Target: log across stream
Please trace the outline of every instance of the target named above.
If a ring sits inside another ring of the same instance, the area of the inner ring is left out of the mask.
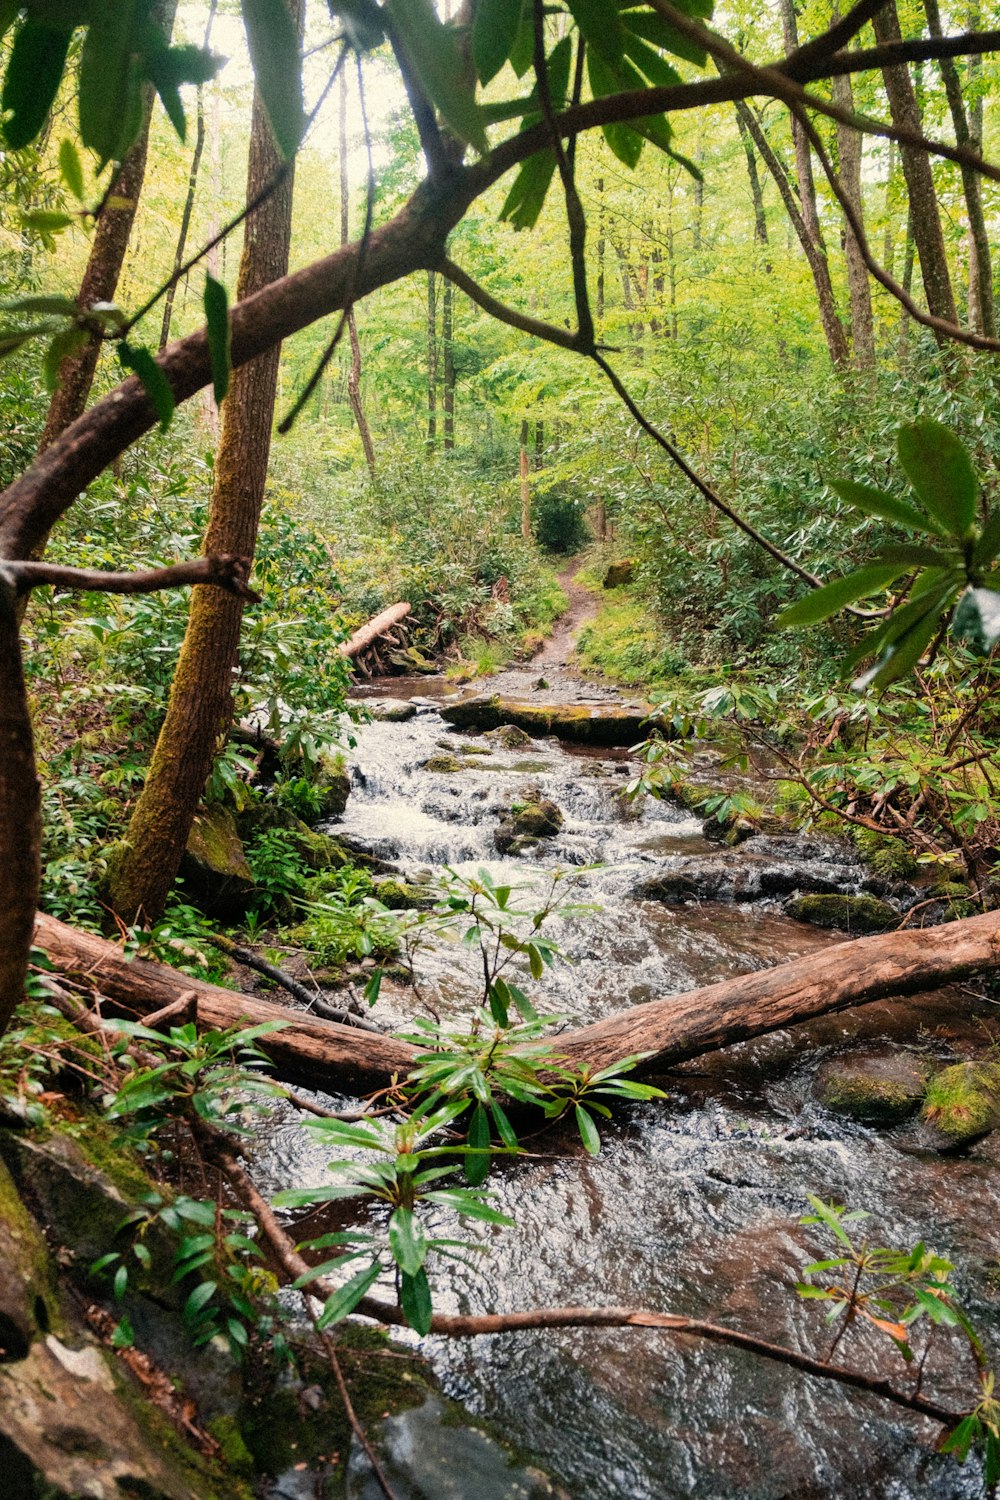
[[[482,738],[450,730],[427,701],[407,723],[372,723],[358,732],[352,801],[337,832],[410,873],[445,863],[468,872],[485,863],[499,879],[537,880],[555,866],[603,865],[585,874],[580,896],[600,909],[556,933],[574,958],[531,993],[538,1006],[567,1016],[559,1040],[565,1050],[597,1064],[636,1050],[650,1050],[669,1101],[630,1108],[605,1129],[602,1156],[592,1161],[568,1132],[529,1141],[531,1156],[495,1174],[499,1202],[518,1227],[484,1233],[486,1253],[469,1268],[448,1262],[435,1277],[435,1303],[444,1312],[499,1311],[571,1303],[664,1306],[823,1353],[820,1317],[792,1291],[804,1263],[826,1248],[798,1224],[809,1191],[870,1211],[874,1239],[903,1245],[925,1238],[954,1260],[977,1319],[995,1323],[998,1187],[995,1137],[954,1161],[923,1151],[906,1129],[882,1134],[836,1118],[816,1103],[812,1084],[819,1065],[857,1038],[901,1039],[943,1062],[983,1046],[983,1010],[956,988],[899,1002],[881,997],[928,990],[949,970],[970,973],[996,960],[997,916],[923,934],[907,932],[850,943],[786,918],[781,903],[793,889],[863,890],[870,877],[845,849],[816,839],[759,839],[734,852],[703,841],[699,823],[680,808],[652,805],[633,816],[618,796],[629,770],[620,751],[576,751],[549,740],[483,757],[462,754]],[[807,1496],[958,1497],[977,1493],[977,1477],[921,1443],[921,1423],[736,1352],[672,1344],[646,1332],[568,1330],[423,1345],[448,1389],[538,1459],[579,1500]],[[284,1077],[348,1097],[407,1065],[405,1046],[295,1014],[293,1028],[269,1043]],[[104,992],[122,997],[140,976],[152,1009],[178,996],[178,980],[154,966],[123,965],[106,949],[42,918],[38,937],[63,967],[98,970]],[[258,1143],[254,1171],[266,1189],[324,1182],[328,1153],[308,1137],[299,1117],[279,1106]],[[566,816],[561,832],[515,860],[499,858],[492,835],[505,810],[531,785],[554,800]],[[739,901],[665,904],[640,895],[652,874],[719,869]],[[443,1015],[459,1015],[469,989],[468,956],[452,946],[429,959],[429,981]],[[180,987],[196,988],[204,1020],[261,1019],[272,1007],[181,979]],[[414,1013],[411,994],[389,987],[376,1010],[398,1025]],[[422,766],[447,746],[466,768],[439,774]],[[877,1344],[861,1335],[840,1353],[868,1361]],[[901,1361],[882,1350],[879,1369],[897,1377]]]

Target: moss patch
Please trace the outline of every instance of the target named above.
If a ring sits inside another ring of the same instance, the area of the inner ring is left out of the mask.
[[[798,920],[822,927],[838,929],[856,933],[873,933],[885,931],[895,926],[900,921],[898,912],[889,904],[871,896],[857,896],[833,894],[812,894],[792,898],[786,905],[786,913]]]
[[[928,1070],[927,1064],[919,1057],[903,1052],[884,1056],[850,1054],[834,1059],[821,1070],[817,1078],[816,1093],[822,1104],[832,1111],[863,1123],[879,1126],[893,1126],[917,1112],[923,1097]]]
[[[956,1146],[973,1141],[995,1128],[1000,1121],[1000,1064],[989,1062],[963,1062],[945,1068],[934,1074],[928,1084],[922,1111],[922,1119],[945,1143]]]

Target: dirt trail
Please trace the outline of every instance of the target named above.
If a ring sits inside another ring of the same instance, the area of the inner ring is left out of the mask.
[[[554,624],[552,632],[532,659],[531,666],[542,668],[568,668],[579,631],[597,614],[600,602],[599,596],[576,580],[581,565],[575,558],[558,576],[558,581],[569,601],[568,608]]]

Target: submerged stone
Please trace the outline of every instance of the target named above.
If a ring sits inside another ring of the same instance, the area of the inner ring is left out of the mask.
[[[794,897],[786,906],[787,913],[795,919],[826,928],[833,928],[858,933],[878,933],[894,927],[900,920],[899,914],[891,905],[873,896],[834,894],[811,894]]]
[[[423,769],[429,772],[437,774],[452,774],[460,772],[467,768],[458,757],[450,753],[442,753],[430,757],[423,762]]]
[[[405,722],[416,716],[417,708],[411,700],[386,698],[370,701],[366,701],[365,705],[374,720],[389,723]]]
[[[925,1060],[911,1053],[875,1054],[861,1052],[843,1054],[824,1065],[816,1077],[815,1093],[826,1109],[863,1123],[878,1126],[893,1126],[915,1114],[921,1104],[929,1069]]]

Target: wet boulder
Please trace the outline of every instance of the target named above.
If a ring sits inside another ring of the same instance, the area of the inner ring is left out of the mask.
[[[895,1053],[875,1054],[863,1052],[844,1053],[825,1064],[817,1075],[814,1088],[820,1103],[833,1112],[869,1125],[889,1127],[900,1123],[917,1112],[923,1099],[929,1067],[925,1060],[912,1053],[901,1051]]]
[[[421,909],[433,906],[435,897],[433,891],[394,877],[388,877],[374,882],[373,895],[385,906],[393,910]]]
[[[563,740],[598,745],[629,746],[642,739],[651,709],[646,705],[631,706],[603,703],[570,704],[532,703],[481,694],[475,694],[447,701],[439,709],[443,718],[456,727],[490,730],[512,723],[534,738],[553,735]]]
[[[550,799],[539,797],[523,804],[515,804],[508,818],[503,821],[494,833],[494,844],[501,854],[526,852],[538,839],[554,836],[563,826],[563,813]]]
[[[888,903],[870,895],[847,895],[830,892],[826,894],[812,894],[796,896],[785,907],[787,914],[798,920],[822,927],[864,934],[883,932],[897,925],[900,919],[898,911]]]
[[[247,911],[256,893],[256,887],[232,813],[219,805],[200,808],[194,819],[180,867],[180,874],[186,891],[194,902],[208,915],[223,921],[239,919]]]
[[[1000,1125],[1000,1063],[967,1061],[954,1064],[935,1073],[928,1083],[921,1113],[921,1123],[924,1143],[942,1152],[959,1150],[988,1134]]]

